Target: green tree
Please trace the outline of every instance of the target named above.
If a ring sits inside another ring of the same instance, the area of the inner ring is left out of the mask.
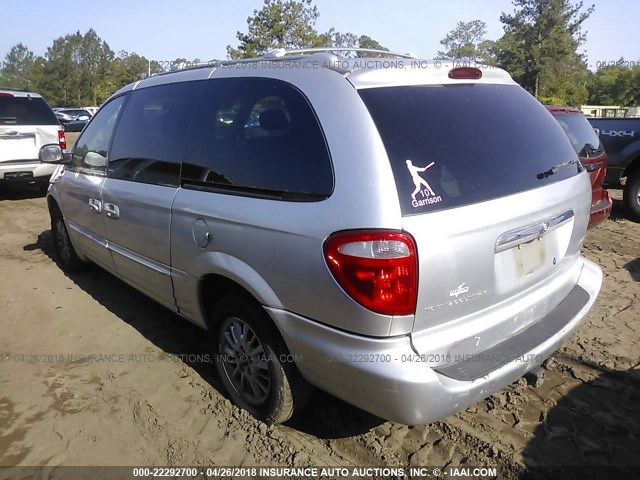
[[[601,66],[595,73],[590,76],[590,80],[588,84],[589,98],[588,103],[598,105],[607,105],[636,106],[640,105],[640,65],[629,66],[629,62],[627,62],[622,58],[615,64],[611,65]]]
[[[494,47],[498,64],[510,72],[516,81],[542,101],[576,105],[586,102],[587,96],[588,70],[584,56],[578,52],[578,48],[585,42],[586,36],[581,27],[594,10],[594,5],[583,11],[583,1],[574,4],[569,0],[512,0],[516,10],[511,14],[502,14],[499,20],[503,23],[504,33]]]
[[[373,39],[365,35],[358,36],[352,33],[341,33],[332,28],[327,33],[318,33],[315,28],[315,24],[320,14],[318,8],[312,4],[312,0],[265,0],[262,9],[254,10],[254,14],[247,19],[248,33],[236,32],[239,43],[237,49],[227,45],[227,53],[229,57],[235,59],[256,57],[264,54],[273,49],[289,49],[323,47],[364,48],[386,49]],[[368,56],[363,53],[358,53],[354,56]],[[354,55],[344,54],[349,57]]]
[[[487,61],[491,60],[491,55],[490,50],[493,42],[485,40],[486,30],[486,23],[480,20],[473,20],[469,22],[458,22],[455,28],[448,33],[440,42],[446,49],[446,51],[438,51],[438,58],[466,58],[481,61]]]
[[[112,62],[111,73],[110,77],[113,91],[127,84],[147,77],[149,74],[160,73],[162,70],[158,62],[146,58],[135,53],[130,53],[124,50],[119,52],[117,58]]]
[[[0,70],[0,85],[7,88],[33,89],[31,78],[36,58],[33,52],[20,42],[12,47],[8,54],[7,54]]]
[[[117,87],[113,74],[113,68],[115,55],[106,42],[101,39],[94,30],[90,29],[84,36],[79,32],[55,39],[45,54],[45,59],[40,76],[41,88],[52,104],[73,106],[90,105],[100,105]]]
[[[366,35],[361,35],[359,38],[359,47],[364,48],[389,51],[388,49],[380,44],[379,42]]]
[[[314,27],[319,14],[317,7],[312,5],[312,0],[266,0],[261,10],[254,10],[254,15],[247,18],[248,28],[248,33],[237,32],[237,38],[240,43],[236,49],[227,45],[227,51],[229,58],[248,58],[258,56],[277,48],[293,49],[319,46],[326,42],[326,36],[319,35]]]
[[[384,47],[377,41],[366,35],[362,35],[358,36],[352,33],[340,33],[332,29],[326,34],[329,42],[326,46],[340,47],[345,48],[357,48],[383,50],[388,51],[388,49]],[[340,55],[349,58],[354,56],[358,58],[364,57],[379,56],[379,54],[364,52],[354,52],[353,54],[348,52],[344,52]]]

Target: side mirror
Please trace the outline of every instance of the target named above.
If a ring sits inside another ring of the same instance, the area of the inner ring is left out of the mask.
[[[39,152],[39,162],[47,164],[66,164],[70,163],[71,158],[70,154],[64,153],[61,148],[58,144],[49,144],[42,146]]]
[[[39,152],[39,161],[43,163],[52,164],[56,164],[61,163],[64,159],[63,152],[61,148],[58,144],[49,144],[42,146]]]
[[[88,151],[84,158],[84,163],[93,167],[106,167],[106,157],[97,152]]]

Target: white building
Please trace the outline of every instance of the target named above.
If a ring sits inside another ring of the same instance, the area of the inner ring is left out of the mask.
[[[605,106],[597,105],[583,105],[579,108],[587,117],[606,118],[619,118],[640,117],[640,107]]]

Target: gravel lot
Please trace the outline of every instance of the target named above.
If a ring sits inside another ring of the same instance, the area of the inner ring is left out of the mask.
[[[500,478],[517,478],[529,467],[555,465],[640,465],[640,350],[640,225],[624,219],[621,202],[616,199],[612,218],[587,235],[583,253],[602,266],[606,276],[599,300],[573,338],[545,366],[545,378],[537,388],[522,380],[459,414],[429,426],[411,427],[385,422],[318,391],[304,415],[286,426],[266,427],[229,403],[209,363],[200,361],[208,348],[201,331],[97,267],[78,275],[65,275],[56,263],[45,200],[35,189],[0,186],[0,357],[0,465],[281,465],[285,466],[420,465],[474,465],[499,467]]]

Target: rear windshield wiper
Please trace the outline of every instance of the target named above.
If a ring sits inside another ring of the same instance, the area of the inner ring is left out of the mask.
[[[550,169],[537,174],[537,178],[540,180],[547,178],[557,173],[561,170],[565,168],[571,167],[573,165],[578,165],[578,172],[582,171],[582,166],[580,160],[571,160],[566,162],[565,162],[552,167]]]
[[[601,154],[602,153],[602,149],[601,147],[595,148],[592,144],[588,143],[583,146],[583,148],[579,151],[578,155],[581,157],[589,158],[592,156],[597,156]]]

